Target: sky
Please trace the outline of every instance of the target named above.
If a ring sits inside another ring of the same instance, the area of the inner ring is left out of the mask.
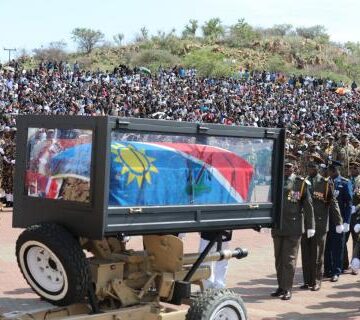
[[[360,1],[356,0],[232,0],[127,0],[25,0],[0,0],[0,61],[5,62],[8,58],[8,53],[2,48],[16,48],[18,53],[21,49],[31,50],[42,46],[46,47],[50,42],[64,40],[67,44],[67,50],[73,51],[76,47],[71,38],[71,31],[77,27],[84,27],[102,31],[109,42],[116,33],[124,33],[126,42],[131,42],[142,26],[147,27],[151,34],[155,34],[158,30],[169,31],[174,27],[179,35],[189,19],[197,19],[200,25],[209,19],[215,17],[219,17],[225,26],[233,24],[242,17],[252,26],[269,27],[275,24],[288,23],[298,26],[324,25],[330,35],[332,41],[340,42],[353,41],[360,41]]]

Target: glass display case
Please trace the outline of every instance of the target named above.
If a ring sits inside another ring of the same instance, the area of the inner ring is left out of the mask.
[[[66,226],[79,235],[99,239],[106,234],[133,234],[179,232],[271,226],[281,218],[281,203],[284,139],[284,130],[276,129],[241,127],[142,119],[133,119],[109,117],[43,116],[21,116],[16,120],[18,125],[14,213],[13,226],[22,228],[40,222],[57,222]]]

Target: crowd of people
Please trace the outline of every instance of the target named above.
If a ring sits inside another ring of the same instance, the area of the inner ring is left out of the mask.
[[[2,158],[2,186],[6,194],[4,200],[8,206],[12,205],[12,178],[14,162],[14,137],[16,133],[16,115],[25,114],[96,116],[106,115],[174,120],[181,121],[218,123],[232,125],[286,128],[286,149],[288,157],[284,198],[289,203],[283,210],[290,210],[295,222],[305,223],[305,230],[303,224],[273,234],[274,239],[279,289],[273,294],[290,300],[293,274],[298,249],[301,243],[304,265],[310,267],[304,271],[304,289],[319,290],[324,271],[323,262],[325,256],[325,275],[337,281],[340,274],[349,266],[345,246],[349,233],[353,235],[354,246],[358,241],[358,235],[353,230],[358,221],[354,218],[360,207],[356,197],[360,198],[360,179],[358,179],[360,163],[360,94],[354,81],[348,89],[343,89],[345,83],[308,76],[286,75],[274,72],[241,70],[231,78],[198,77],[196,69],[177,67],[167,69],[159,68],[155,75],[145,68],[130,68],[122,64],[110,71],[84,71],[79,63],[70,64],[65,61],[42,61],[35,70],[25,70],[14,60],[8,67],[0,66],[0,132],[4,135],[0,142],[0,154]],[[347,197],[335,198],[346,189],[349,193]],[[332,170],[331,161],[342,165]],[[329,215],[334,215],[329,228]],[[353,273],[357,273],[355,266],[351,264]],[[326,220],[324,225],[318,222],[322,219]],[[325,241],[328,245],[325,254]]]

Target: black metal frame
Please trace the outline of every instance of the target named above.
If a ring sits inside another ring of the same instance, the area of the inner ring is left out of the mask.
[[[19,116],[17,120],[18,131],[16,144],[17,144],[15,184],[15,196],[13,226],[23,228],[40,222],[52,222],[64,225],[77,235],[99,240],[105,235],[113,235],[121,233],[133,234],[167,233],[248,228],[272,226],[274,224],[279,225],[281,220],[283,163],[285,135],[283,129],[275,129],[204,124],[158,120],[106,117],[48,116]],[[108,207],[110,164],[110,154],[111,134],[112,130],[130,132],[180,134],[202,136],[215,136],[268,139],[274,140],[272,165],[272,203],[248,203],[232,205],[190,206],[173,206],[130,208],[114,208]],[[93,130],[93,148],[91,170],[91,203],[34,198],[24,194],[24,182],[26,166],[27,132],[28,127],[43,128],[76,128]]]

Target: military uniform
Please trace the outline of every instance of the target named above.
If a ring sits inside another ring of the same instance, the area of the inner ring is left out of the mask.
[[[325,261],[324,268],[326,276],[332,277],[332,281],[336,281],[342,272],[343,270],[343,261],[345,246],[345,233],[340,233],[336,232],[336,225],[334,220],[330,219],[329,224],[329,231],[327,235],[325,251]],[[350,225],[351,208],[352,198],[352,186],[348,179],[341,176],[338,176],[333,179],[334,187],[334,193],[338,203],[344,224]]]
[[[324,256],[326,236],[329,226],[329,217],[330,215],[335,225],[342,225],[342,220],[338,204],[333,192],[334,188],[332,182],[318,174],[313,177],[307,177],[311,184],[311,194],[313,202],[315,221],[315,236],[308,239],[304,234],[301,241],[302,262],[304,283],[303,288],[312,287],[312,290],[319,290],[321,283],[323,271]]]
[[[353,159],[354,161],[355,154],[355,150],[353,146],[351,144],[347,143],[348,144],[339,144],[335,147],[334,148],[332,156],[332,159],[340,162],[344,165],[340,168],[340,174],[344,177],[348,178],[350,175],[350,163]]]
[[[304,152],[300,159],[299,164],[299,171],[300,175],[305,176],[307,175],[307,171],[306,169],[308,162],[309,164],[309,159],[311,156],[315,156],[319,158],[321,158],[321,155],[313,149],[316,147],[316,144],[310,141],[309,146],[310,149]]]
[[[277,276],[278,287],[286,292],[292,288],[301,236],[307,229],[315,230],[315,225],[312,201],[309,190],[309,181],[292,173],[285,181],[283,193],[283,206],[282,210],[283,214],[282,225],[282,229],[272,229],[272,234],[274,245],[275,264]]]

